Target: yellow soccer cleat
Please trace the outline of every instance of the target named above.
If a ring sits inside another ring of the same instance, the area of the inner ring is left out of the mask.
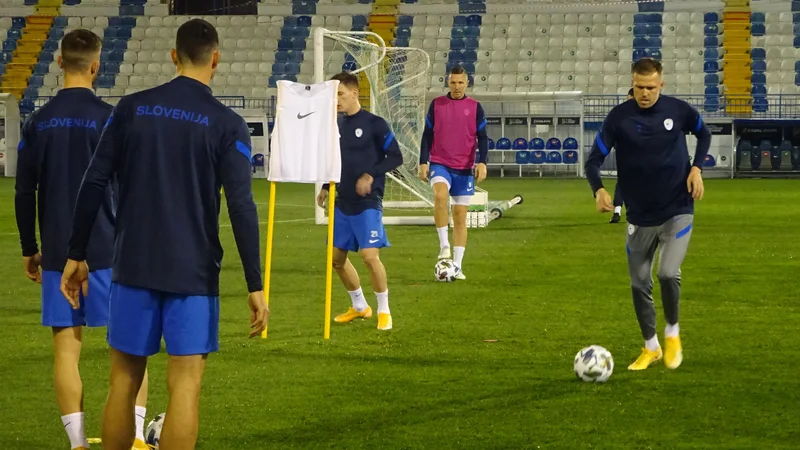
[[[384,313],[379,313],[378,316],[378,327],[377,325],[378,330],[392,330],[392,319],[390,314]]]
[[[642,352],[635,362],[634,362],[628,366],[628,370],[644,370],[648,368],[651,364],[662,359],[663,355],[662,349],[660,348],[656,351],[651,351],[646,348],[642,348]]]
[[[349,308],[346,312],[335,317],[334,321],[338,323],[348,323],[354,320],[359,318],[364,319],[368,319],[372,317],[372,311],[371,307],[367,306],[367,309],[361,312],[359,312],[352,307]]]
[[[135,439],[133,445],[132,450],[148,450],[151,448],[146,443],[139,439]]]
[[[671,369],[675,369],[681,365],[683,356],[681,341],[679,336],[675,336],[671,337],[666,337],[666,348],[664,356],[664,363],[667,368]]]

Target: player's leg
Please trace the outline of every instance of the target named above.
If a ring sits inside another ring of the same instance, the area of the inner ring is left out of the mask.
[[[167,371],[169,399],[164,426],[159,443],[161,448],[178,450],[195,448],[199,425],[199,405],[202,380],[208,354],[218,351],[219,305],[219,298],[215,296],[182,296],[166,295],[164,301],[162,318],[164,339],[169,357]]]
[[[633,302],[637,318],[645,344],[641,354],[634,363],[629,366],[629,370],[643,370],[655,361],[660,360],[663,354],[656,335],[656,315],[652,295],[653,284],[652,275],[655,254],[658,243],[658,227],[640,227],[629,224],[626,246]]]
[[[351,298],[351,305],[346,312],[336,316],[333,321],[340,323],[348,323],[358,318],[371,318],[372,310],[367,303],[363,294],[358,274],[348,257],[348,251],[358,251],[358,244],[351,223],[351,217],[344,214],[337,208],[335,212],[333,252],[333,267]]]
[[[104,448],[111,449],[129,450],[134,443],[136,436],[136,402],[147,389],[143,386],[146,373],[147,357],[159,353],[162,333],[162,294],[150,290],[121,285],[113,283],[110,290],[109,301],[108,339],[111,350],[111,375],[109,392],[103,417],[102,436]]]
[[[85,301],[85,313],[87,326],[94,327],[103,327],[107,326],[109,318],[110,296],[112,273],[112,269],[104,269],[91,272],[89,281],[90,285],[89,294]],[[146,415],[146,405],[148,384],[147,381],[147,372],[145,371],[144,378],[136,400],[136,405],[134,409],[135,417],[135,437],[133,449],[147,449],[144,437],[144,423]]]
[[[82,383],[79,371],[79,364],[82,342],[82,331],[81,326],[85,324],[85,302],[82,298],[82,307],[74,311],[60,292],[60,283],[61,273],[53,271],[42,271],[42,324],[52,328],[53,336],[53,373],[54,387],[59,408],[62,415],[62,423],[73,448],[89,447],[84,430],[83,395]]]
[[[609,223],[620,223],[621,212],[623,201],[621,193],[619,187],[619,182],[615,186],[613,201],[614,209],[613,216]]]
[[[666,324],[664,362],[666,367],[673,369],[678,367],[682,361],[682,346],[679,335],[678,315],[681,286],[681,266],[687,251],[692,231],[693,215],[678,215],[662,226],[660,235],[661,249],[657,274],[659,280]]]
[[[463,270],[463,260],[467,239],[467,218],[468,208],[471,202],[471,198],[474,194],[474,177],[471,175],[452,175],[452,184],[450,190],[453,206],[454,240],[453,252],[455,265],[459,268],[457,279],[466,279]]]
[[[444,259],[452,257],[448,235],[449,217],[449,204],[450,196],[451,176],[448,170],[444,166],[433,164],[430,168],[430,182],[432,186],[434,194],[434,219],[435,225],[439,239],[440,249],[438,259]]]
[[[382,221],[382,211],[375,209],[369,209],[352,218],[352,226],[359,246],[362,259],[369,272],[372,286],[376,295],[378,306],[378,330],[388,330],[392,328],[392,320],[389,305],[389,295],[385,268],[379,256],[379,248],[390,247]]]

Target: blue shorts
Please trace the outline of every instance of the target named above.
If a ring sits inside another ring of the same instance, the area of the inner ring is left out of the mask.
[[[104,269],[91,272],[89,276],[89,293],[87,297],[80,295],[80,309],[74,310],[60,290],[62,273],[55,271],[42,271],[42,325],[52,327],[74,327],[79,326],[102,327],[107,325],[109,310],[109,295],[112,269]]]
[[[381,248],[390,246],[382,221],[382,211],[375,209],[368,209],[356,215],[345,215],[339,208],[335,208],[334,217],[334,233],[333,246],[338,249],[354,252],[367,248]]]
[[[474,175],[463,175],[450,172],[447,167],[439,164],[431,164],[429,170],[430,183],[432,185],[438,182],[443,182],[447,184],[449,188],[449,195],[454,198],[459,197],[474,196]]]
[[[218,333],[219,325],[219,296],[186,296],[112,283],[110,297],[110,311],[108,327],[108,343],[116,350],[136,356],[149,356],[159,353],[161,346],[161,340],[163,336],[168,354],[178,356],[205,354],[218,351],[219,345]]]

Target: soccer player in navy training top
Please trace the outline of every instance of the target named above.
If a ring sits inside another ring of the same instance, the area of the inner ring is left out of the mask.
[[[67,33],[61,41],[61,54],[56,61],[63,72],[63,86],[56,96],[29,117],[23,126],[22,137],[18,150],[15,208],[22,249],[24,269],[28,278],[42,285],[42,325],[52,327],[54,343],[54,384],[63,424],[73,449],[89,447],[84,432],[83,391],[79,368],[82,339],[82,326],[103,327],[108,323],[109,297],[114,239],[114,201],[110,185],[99,194],[99,207],[92,236],[88,243],[86,257],[91,269],[88,280],[91,285],[91,294],[79,297],[79,307],[73,310],[60,291],[61,273],[65,263],[74,206],[81,181],[100,137],[101,131],[113,108],[96,97],[91,88],[98,73],[101,44],[100,38],[89,30],[79,29]],[[147,390],[146,381],[142,386],[136,408],[136,448],[147,448],[143,440],[143,431]],[[37,191],[38,198],[39,228],[42,242],[40,255],[36,237]]]
[[[663,357],[665,366],[674,370],[682,363],[682,348],[679,336],[678,314],[681,280],[680,267],[687,251],[693,223],[694,201],[702,199],[704,191],[701,166],[710,146],[711,134],[697,110],[684,101],[659,94],[663,84],[661,63],[646,57],[633,64],[632,69],[635,102],[626,102],[611,109],[597,136],[585,166],[587,177],[596,199],[596,208],[601,212],[610,212],[612,207],[611,197],[602,184],[599,169],[612,147],[617,151],[618,182],[627,207],[627,251],[633,301],[645,346],[637,360],[629,366],[629,370],[642,370]],[[660,246],[658,275],[666,323],[665,337],[666,347],[663,353],[656,334],[656,315],[652,295],[652,272],[656,251]],[[697,136],[697,147],[691,165],[686,142],[687,132]]]
[[[619,186],[619,182],[615,186],[613,201],[614,211],[611,219],[609,223],[619,223],[621,216],[621,210],[624,203]],[[626,102],[627,101],[634,99],[633,88],[630,88],[627,94]]]
[[[168,355],[167,380],[169,400],[160,446],[166,449],[193,449],[197,440],[199,395],[207,354],[218,350],[219,299],[219,273],[223,252],[219,238],[220,189],[224,187],[231,224],[244,269],[249,296],[251,338],[264,330],[268,314],[264,298],[260,267],[258,217],[251,190],[249,129],[242,118],[216,100],[208,86],[219,61],[217,31],[207,22],[195,18],[179,27],[172,57],[178,76],[167,84],[122,98],[106,125],[79,192],[61,289],[75,306],[79,291],[86,288],[86,247],[105,189],[111,179],[118,180],[119,190],[108,333],[112,356],[110,390],[104,414],[102,436],[104,449],[127,450],[132,444],[133,401],[149,357],[159,352],[163,335]]]
[[[378,330],[388,330],[392,328],[392,320],[388,302],[388,291],[386,271],[379,257],[379,249],[390,245],[386,236],[382,220],[382,198],[384,193],[385,175],[402,164],[403,160],[396,138],[384,119],[362,109],[359,100],[359,89],[358,78],[353,74],[342,72],[331,79],[340,81],[337,96],[337,110],[345,114],[340,119],[339,126],[342,169],[340,184],[336,190],[334,225],[334,247],[333,266],[351,297],[352,305],[346,312],[335,317],[335,322],[346,323],[358,318],[371,318],[373,313],[363,295],[358,274],[348,258],[348,252],[359,252],[370,274],[371,283],[377,297],[378,309]],[[317,198],[318,205],[323,208],[328,197],[328,187],[326,183],[320,191]]]
[[[439,259],[449,258],[451,253],[448,238],[448,223],[449,219],[448,200],[452,197],[454,232],[453,260],[458,269],[456,279],[466,279],[462,269],[467,236],[467,214],[476,183],[480,183],[487,177],[488,136],[486,130],[487,121],[481,103],[465,95],[465,91],[468,86],[468,77],[464,67],[454,66],[448,77],[449,94],[434,99],[429,107],[420,149],[419,178],[424,181],[429,177],[434,193],[434,220],[440,243]]]

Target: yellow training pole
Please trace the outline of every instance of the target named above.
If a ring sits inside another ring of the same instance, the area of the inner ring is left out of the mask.
[[[274,219],[276,196],[276,182],[270,182],[270,191],[268,211],[267,233],[265,263],[264,286],[264,295],[267,307],[269,307],[270,289],[270,283],[272,256]],[[268,330],[268,323],[261,335],[262,339],[266,339]]]
[[[333,250],[334,213],[334,207],[336,195],[336,190],[335,183],[331,182],[329,186],[328,207],[328,225],[327,254],[326,277],[325,315],[324,330],[324,339],[330,339],[331,304],[332,290],[332,272]]]

